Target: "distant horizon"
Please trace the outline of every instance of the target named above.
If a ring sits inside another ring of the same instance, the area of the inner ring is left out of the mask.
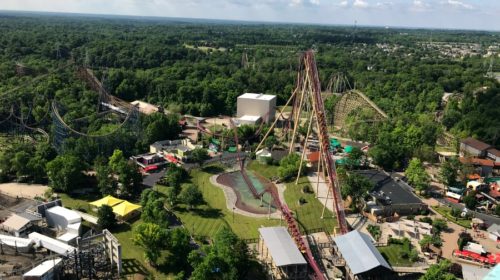
[[[12,10],[0,9],[0,15],[5,14],[15,14],[20,16],[25,15],[42,15],[40,16],[55,15],[69,17],[75,16],[91,18],[126,19],[133,19],[137,20],[141,19],[152,20],[177,20],[196,23],[196,22],[221,23],[235,23],[253,25],[257,25],[261,24],[266,25],[270,25],[274,24],[279,25],[290,25],[335,27],[339,27],[389,29],[426,30],[460,31],[477,32],[485,32],[500,33],[500,29],[493,29],[489,30],[485,29],[450,28],[427,27],[423,26],[406,26],[374,25],[364,25],[355,23],[351,24],[335,23],[296,22],[255,20],[211,18],[180,17],[166,16],[158,16],[119,14],[93,13],[69,12],[43,11],[19,10]]]
[[[345,26],[387,27],[417,29],[458,30],[489,31],[500,31],[500,1],[496,0],[109,0],[105,1],[97,0],[1,0],[0,5],[0,10],[13,12],[54,13],[127,17],[154,18],[176,18],[246,22],[318,25],[327,26]]]

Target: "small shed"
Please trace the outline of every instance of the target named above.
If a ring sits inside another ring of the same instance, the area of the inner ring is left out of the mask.
[[[24,217],[20,216],[16,214],[12,214],[8,219],[3,222],[0,226],[3,230],[12,234],[17,237],[22,236],[25,232],[31,225],[31,221],[28,219]]]

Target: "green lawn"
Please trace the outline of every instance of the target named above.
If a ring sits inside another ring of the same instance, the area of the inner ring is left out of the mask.
[[[244,239],[254,238],[258,238],[258,228],[262,226],[274,226],[279,225],[279,220],[269,220],[266,218],[252,218],[236,214],[234,214],[234,223],[233,220],[233,212],[227,209],[226,204],[225,197],[222,190],[209,182],[209,178],[215,174],[223,171],[218,166],[209,166],[199,170],[195,170],[191,171],[192,183],[198,186],[202,193],[206,204],[202,205],[191,211],[188,211],[185,206],[181,205],[174,210],[175,214],[179,217],[187,229],[194,235],[212,237],[222,226],[228,226],[240,237]],[[158,190],[163,191],[165,187],[159,186]]]
[[[255,160],[253,161],[252,161],[248,164],[247,169],[254,171],[264,177],[269,179],[273,177],[276,177],[278,174],[277,169],[278,171],[278,166],[268,165],[262,164]]]
[[[287,183],[284,195],[289,208],[293,211],[298,222],[302,230],[310,230],[319,228],[323,228],[332,234],[336,225],[336,219],[331,211],[327,209],[325,209],[323,220],[321,216],[323,208],[323,204],[316,198],[314,193],[303,193],[302,190],[305,185],[311,185],[306,177],[301,177],[299,180],[298,185],[295,185],[295,182]],[[301,197],[305,199],[307,203],[300,205],[298,202]]]
[[[389,263],[392,266],[411,266],[412,264],[411,260],[401,258],[400,253],[404,251],[403,245],[399,244],[390,244],[389,246],[381,247],[377,248],[384,257]]]
[[[298,185],[295,185],[295,181],[286,184],[285,197],[288,206],[294,213],[301,227],[301,230],[308,230],[320,228],[325,228],[328,232],[333,233],[333,229],[336,224],[336,220],[333,216],[333,213],[327,209],[325,209],[324,218],[321,220],[321,215],[323,207],[323,204],[316,198],[314,193],[303,193],[302,188],[306,185],[310,185],[310,184],[306,176],[299,179]],[[267,178],[269,178],[277,176],[277,166],[273,166],[261,164],[256,161],[252,161],[248,166],[248,169],[252,170],[262,175]],[[306,204],[300,205],[298,202],[301,197],[306,200]]]
[[[471,219],[457,218],[452,216],[451,213],[451,207],[445,206],[431,206],[434,210],[440,214],[448,220],[463,227],[471,229]]]

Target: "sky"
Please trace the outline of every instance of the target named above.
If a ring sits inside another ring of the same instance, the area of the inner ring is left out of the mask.
[[[386,26],[438,28],[457,29],[500,30],[500,0],[0,0],[0,10],[12,10],[80,13],[122,15],[174,17],[260,21],[355,25]]]

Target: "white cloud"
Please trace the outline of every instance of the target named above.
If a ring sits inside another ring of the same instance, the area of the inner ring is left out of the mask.
[[[369,3],[363,0],[355,0],[353,3],[353,7],[360,8],[367,8],[369,7]]]
[[[349,2],[347,1],[343,1],[339,3],[338,2],[338,6],[342,7],[346,7],[349,6]]]
[[[461,9],[472,10],[476,8],[474,6],[460,1],[454,0],[448,0],[442,3],[449,6],[450,6],[454,8]]]
[[[431,5],[421,0],[414,0],[412,5],[410,8],[410,10],[421,12],[430,10],[431,6]]]
[[[394,6],[394,2],[377,2],[375,6],[378,8],[392,8],[390,7]]]

